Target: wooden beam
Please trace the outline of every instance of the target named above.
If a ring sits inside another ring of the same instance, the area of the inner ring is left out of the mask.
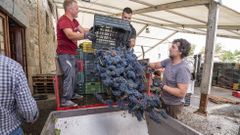
[[[206,24],[206,22],[192,17],[178,13],[174,11],[169,10],[165,10],[165,11],[170,13],[173,14],[186,18],[196,21],[201,23]],[[153,7],[154,5],[144,2],[137,0],[131,0],[129,1],[133,1],[137,3],[142,4],[146,6]]]
[[[206,32],[195,32],[183,29],[179,29],[177,28],[167,27],[163,26],[160,24],[155,23],[146,21],[144,23],[143,20],[137,21],[139,20],[132,20],[132,22],[140,24],[149,24],[147,25],[152,26],[164,29],[173,31],[177,31],[183,33],[195,34],[202,35],[206,35]],[[233,36],[227,35],[217,34],[218,37],[231,38],[236,39],[240,39],[240,36]]]
[[[168,10],[165,11],[179,16],[193,20],[201,23],[206,24],[206,22],[202,20],[197,19],[189,16],[178,13],[174,11]]]
[[[135,45],[140,47],[141,47],[141,46],[150,48],[152,46],[148,46],[140,45]]]
[[[171,37],[177,33],[179,32],[177,31],[175,31],[169,35],[159,42],[150,48],[146,51],[145,50],[145,54],[153,49],[164,42],[165,41],[169,39]],[[140,57],[144,54],[142,54],[137,57]]]
[[[155,6],[144,1],[136,0],[130,0],[130,1],[140,4],[151,7],[151,6]]]
[[[189,28],[198,29],[202,29],[207,28],[207,25],[202,25],[186,24],[166,24],[158,23],[159,25],[167,27],[178,28]],[[219,24],[218,29],[231,30],[240,30],[240,25],[220,25]],[[141,20],[137,18],[136,18],[132,18],[134,19]],[[151,21],[145,21],[147,22],[151,22]],[[152,23],[156,23],[154,22],[152,22]]]
[[[156,40],[162,40],[164,39],[150,37],[144,36],[137,36],[140,38],[144,38]]]
[[[216,2],[212,1],[209,4],[208,22],[207,35],[206,39],[205,56],[203,68],[201,86],[201,95],[199,108],[197,112],[201,113],[202,114],[207,114],[207,110],[208,94],[210,94],[211,88],[212,77],[213,65],[213,59],[215,48],[215,44],[217,33],[217,27],[219,15],[219,6]]]
[[[182,1],[179,1],[171,3],[163,4],[159,5],[146,8],[135,10],[134,11],[135,14],[138,14],[145,13],[158,11],[165,10],[180,8],[193,6],[202,5],[208,4],[210,0],[186,0]]]
[[[230,30],[228,31],[236,35],[239,35],[240,37],[240,33]]]

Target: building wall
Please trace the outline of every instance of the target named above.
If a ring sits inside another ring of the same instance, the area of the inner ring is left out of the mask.
[[[54,73],[55,69],[55,62],[54,62],[56,46],[55,27],[56,10],[52,0],[0,0],[0,6],[1,10],[5,13],[11,18],[25,28],[25,32],[27,59],[27,64],[29,83],[32,89],[32,76],[38,74],[45,74]],[[49,4],[53,6],[51,11]]]

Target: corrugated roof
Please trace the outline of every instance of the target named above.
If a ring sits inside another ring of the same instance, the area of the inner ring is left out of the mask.
[[[96,13],[100,14],[109,15],[119,15],[124,7],[128,6],[132,8],[135,12],[133,18],[133,22],[143,27],[145,23],[146,24],[151,25],[157,27],[165,28],[166,27],[171,28],[177,31],[181,30],[185,28],[192,28],[187,30],[183,32],[197,33],[198,34],[203,34],[206,30],[206,26],[208,14],[208,8],[205,4],[210,0],[186,0],[182,1],[178,0],[150,0],[146,1],[134,0],[123,0],[119,1],[115,0],[93,0],[90,2],[79,1],[80,11],[79,20],[81,20],[81,13],[87,15]],[[236,38],[240,38],[239,30],[240,28],[240,13],[237,12],[222,5],[220,5],[219,22],[219,29],[223,29],[226,31],[224,32],[221,31],[219,36],[226,37]],[[63,0],[54,0],[58,8],[58,14],[61,15],[63,14],[62,6]],[[88,16],[92,19],[86,19],[87,17],[84,17],[84,22],[91,24],[93,16]],[[140,31],[141,27],[136,30]],[[205,30],[200,30],[204,28]],[[180,5],[182,6],[175,6]]]
[[[146,1],[140,0],[92,0],[89,2],[79,1],[80,10],[78,19],[81,24],[86,27],[91,27],[93,24],[93,14],[100,14],[118,17],[120,17],[123,8],[128,7],[132,8],[134,10],[134,14],[132,19],[132,23],[140,37],[137,38],[138,41],[146,40],[150,41],[148,45],[144,45],[144,49],[147,50],[150,48],[145,46],[153,46],[160,42],[163,39],[169,35],[163,35],[157,29],[155,34],[151,34],[151,37],[147,38],[147,36],[143,32],[147,25],[151,27],[151,33],[154,33],[154,29],[161,28],[166,30],[170,34],[175,31],[186,33],[198,34],[205,35],[207,30],[208,12],[208,8],[207,4],[212,0],[150,0]],[[226,37],[231,38],[240,39],[240,13],[229,8],[219,3],[220,7],[219,10],[219,14],[218,29],[217,33],[219,37]],[[58,13],[59,16],[63,15],[64,11],[62,7],[63,0],[53,0],[56,4]],[[137,46],[135,50],[141,51],[140,46]]]

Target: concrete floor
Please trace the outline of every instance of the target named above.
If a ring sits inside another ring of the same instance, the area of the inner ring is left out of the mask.
[[[240,98],[239,98],[232,96],[232,91],[231,89],[227,89],[213,86],[212,87],[210,94],[211,95],[224,97],[232,100],[240,102]],[[195,107],[199,107],[200,99],[200,87],[195,87],[194,92],[194,93],[191,97],[191,106]],[[220,104],[221,105],[213,103],[209,101],[208,104],[208,105],[207,109],[209,110],[214,109],[222,105]]]
[[[195,113],[199,107],[200,97],[200,88],[195,88],[195,92],[191,97],[191,104],[189,107],[185,107],[183,112],[179,120],[185,124],[200,132],[204,135],[240,135],[240,105],[226,104],[216,104],[210,101],[208,103],[207,110],[208,114],[207,118],[205,115],[199,115],[199,113]],[[217,96],[219,96],[239,102],[240,98],[233,97],[232,95],[232,91],[233,90],[216,87],[212,87],[212,89],[210,95]]]

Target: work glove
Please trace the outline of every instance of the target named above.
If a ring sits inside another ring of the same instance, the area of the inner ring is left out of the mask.
[[[161,76],[161,72],[159,70],[155,70],[154,73],[154,75],[160,77]]]
[[[158,87],[161,89],[163,89],[164,85],[165,85],[160,79],[156,78],[154,78],[153,81],[153,86]]]
[[[92,32],[85,32],[84,35],[84,39],[88,39],[92,41],[95,41],[96,39],[95,33],[94,35]]]

